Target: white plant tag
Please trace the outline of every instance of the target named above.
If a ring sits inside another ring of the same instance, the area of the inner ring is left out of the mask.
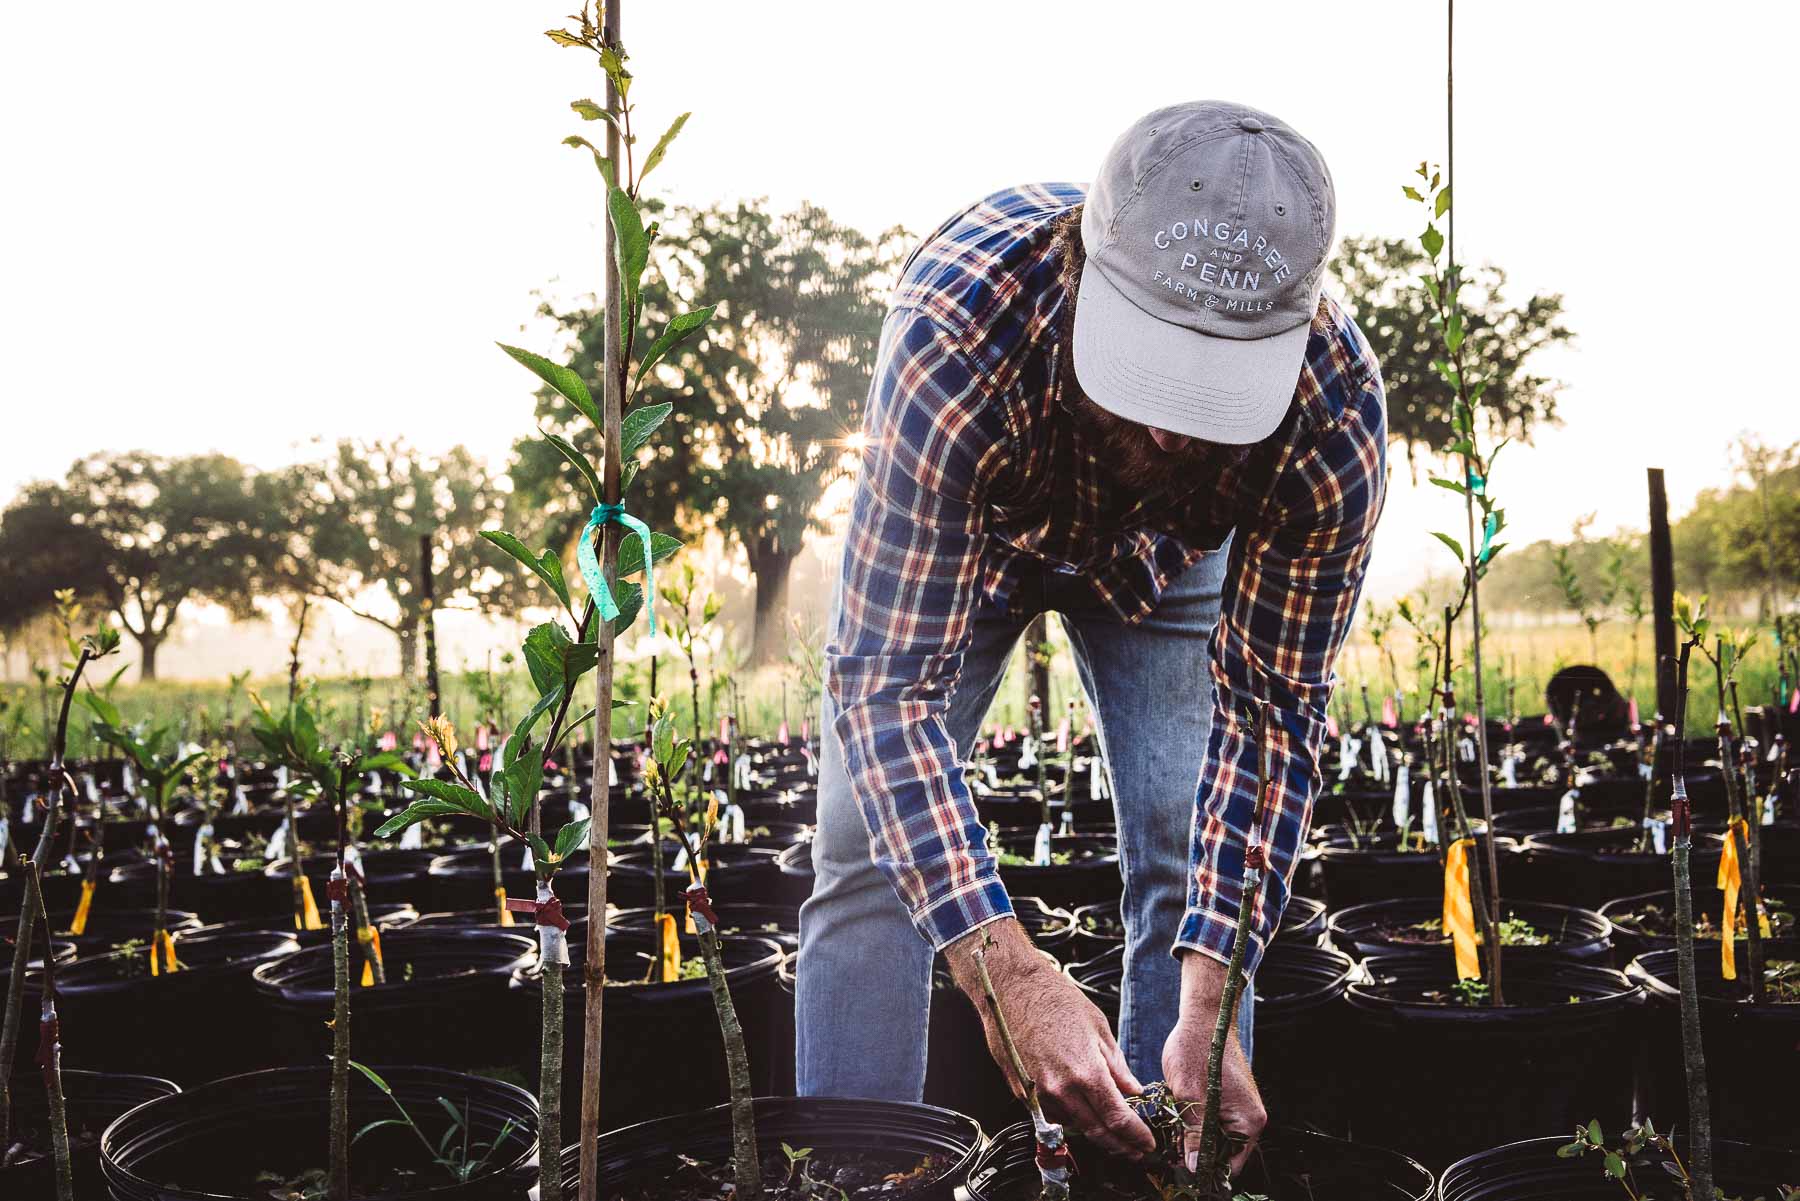
[[[418,821],[402,832],[399,844],[400,849],[418,850],[423,849],[424,823]]]
[[[1021,741],[1021,754],[1018,766],[1021,771],[1033,769],[1037,764],[1037,755],[1035,739],[1026,734]]]
[[[723,807],[721,818],[721,837],[724,842],[738,844],[746,843],[748,838],[746,816],[744,810],[736,804],[729,804]]]
[[[1512,788],[1518,786],[1517,775],[1517,758],[1511,754],[1503,755],[1500,770],[1501,781],[1504,787]]]
[[[609,787],[617,787],[619,783],[618,771],[616,762],[608,755],[608,783]]]
[[[1411,818],[1410,772],[1408,764],[1402,763],[1395,774],[1395,785],[1392,804],[1392,820],[1396,829],[1403,830],[1409,825]]]
[[[1089,787],[1090,797],[1096,800],[1111,799],[1110,781],[1101,754],[1094,754],[1089,761]]]
[[[1559,803],[1556,833],[1573,833],[1578,830],[1576,809],[1579,790],[1571,788],[1564,793]]]
[[[251,804],[242,783],[234,785],[234,802],[231,811],[231,816],[239,816],[248,815],[251,811]]]
[[[1667,840],[1667,822],[1654,818],[1646,818],[1643,823],[1645,828],[1650,831],[1654,850],[1657,855],[1662,855],[1668,853]]]
[[[754,788],[751,757],[747,752],[739,755],[734,764],[734,786],[741,790],[749,790]]]
[[[216,874],[223,874],[223,867],[213,845],[214,828],[211,822],[206,822],[200,826],[196,833],[193,860],[193,875],[198,876],[203,875],[209,870]]]
[[[677,851],[674,859],[670,865],[670,870],[677,873],[685,871],[688,865],[688,852],[684,843]]]
[[[286,765],[281,765],[276,768],[276,777],[277,787],[284,790],[288,787],[289,781],[289,769]]]
[[[1420,815],[1421,833],[1427,842],[1434,845],[1439,842],[1438,809],[1432,783],[1428,781],[1423,788],[1420,801],[1421,811]]]
[[[1338,780],[1343,781],[1348,779],[1354,770],[1356,759],[1355,741],[1346,733],[1339,735],[1338,756]]]
[[[592,816],[588,806],[580,800],[570,800],[570,820],[574,822],[588,819]]]
[[[524,846],[521,871],[535,871],[535,861],[531,846],[528,841]]]
[[[1047,866],[1051,864],[1052,829],[1049,823],[1042,823],[1038,828],[1034,842],[1033,863],[1039,866]]]
[[[0,813],[0,862],[6,858],[6,851],[10,841],[10,823],[4,813]]]
[[[1773,825],[1776,819],[1776,796],[1772,794],[1764,798],[1761,819],[1761,824],[1765,826]]]
[[[285,858],[289,834],[289,824],[285,815],[271,836],[265,850],[266,858],[270,860],[275,860]]]

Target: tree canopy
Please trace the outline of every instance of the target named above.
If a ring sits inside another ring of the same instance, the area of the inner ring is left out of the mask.
[[[641,395],[646,403],[672,402],[669,435],[642,453],[648,467],[634,496],[634,511],[653,525],[677,530],[690,540],[712,527],[743,548],[756,581],[755,658],[778,658],[786,644],[786,577],[808,530],[820,528],[819,502],[829,484],[854,460],[847,454],[869,382],[889,285],[905,250],[906,234],[896,229],[872,238],[837,222],[815,205],[776,216],[759,201],[729,207],[670,209],[659,225],[655,247],[670,283],[646,287],[644,294],[653,325],[693,306],[691,297],[702,296],[718,307],[707,327],[651,371]],[[533,439],[516,444],[512,471],[516,503],[537,517],[539,539],[561,547],[574,536],[587,514],[562,460]],[[545,308],[574,341],[570,366],[586,379],[597,379],[602,327],[591,304],[562,311]],[[539,393],[538,416],[545,427],[571,438],[580,450],[598,454],[598,436],[548,387]]]
[[[1331,265],[1345,302],[1375,352],[1386,386],[1389,440],[1403,447],[1409,466],[1416,465],[1416,455],[1434,456],[1455,441],[1450,424],[1454,397],[1430,364],[1441,355],[1441,337],[1432,323],[1430,299],[1417,283],[1427,261],[1415,240],[1350,237],[1343,239]],[[1487,433],[1529,441],[1540,428],[1557,423],[1558,383],[1534,369],[1532,361],[1538,350],[1571,341],[1574,335],[1564,323],[1561,294],[1538,294],[1515,306],[1504,297],[1506,275],[1497,266],[1465,267],[1460,301],[1466,329],[1484,345],[1483,368],[1491,373],[1479,408],[1495,426]]]

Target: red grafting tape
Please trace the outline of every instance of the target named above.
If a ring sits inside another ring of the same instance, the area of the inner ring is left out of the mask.
[[[711,905],[709,896],[704,885],[697,882],[692,884],[685,890],[688,906],[691,911],[704,919],[716,929],[720,926],[717,916]]]
[[[348,887],[347,880],[342,876],[335,873],[327,882],[327,896],[331,902],[341,905],[348,901]]]
[[[1245,869],[1260,871],[1265,869],[1267,865],[1266,847],[1261,843],[1253,843],[1248,846],[1245,855]]]
[[[563,912],[561,898],[553,898],[549,901],[541,903],[535,900],[507,898],[505,907],[512,912],[535,914],[535,924],[542,926],[550,926],[565,931],[571,927]]]

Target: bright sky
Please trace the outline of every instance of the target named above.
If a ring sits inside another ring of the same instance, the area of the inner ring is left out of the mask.
[[[590,61],[541,37],[578,0],[152,3],[15,1],[0,16],[0,331],[0,498],[96,449],[223,450],[265,467],[308,454],[311,439],[402,434],[430,448],[464,441],[499,464],[511,439],[529,429],[531,378],[491,345],[520,337],[538,288],[588,292],[598,284],[597,180],[586,156],[557,144],[568,132],[593,133],[565,105],[604,88]],[[1665,465],[1677,507],[1724,475],[1728,445],[1741,430],[1800,439],[1791,376],[1765,366],[1791,343],[1796,237],[1790,213],[1794,5],[1627,6],[1518,0],[1460,6],[1457,248],[1507,268],[1519,299],[1535,288],[1563,290],[1579,347],[1543,364],[1565,382],[1566,428],[1505,462],[1495,482],[1522,540],[1566,533],[1570,516],[1598,510],[1600,529],[1643,522],[1643,467]],[[920,233],[986,191],[1029,179],[1088,179],[1115,133],[1144,111],[1181,98],[1234,98],[1277,113],[1319,144],[1337,178],[1340,233],[1417,234],[1414,210],[1399,194],[1411,165],[1443,151],[1443,3],[1073,3],[630,0],[622,14],[648,140],[683,108],[695,114],[654,181],[662,194],[694,204],[761,195],[784,207],[806,199],[869,229],[900,222]],[[1399,478],[1376,559],[1374,587],[1389,591],[1448,559],[1423,530],[1461,522],[1436,488],[1417,495]]]

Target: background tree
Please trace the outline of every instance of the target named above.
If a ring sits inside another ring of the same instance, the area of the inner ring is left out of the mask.
[[[1786,597],[1784,566],[1777,526],[1795,524],[1795,510],[1800,502],[1791,491],[1784,494],[1777,491],[1777,481],[1800,465],[1800,444],[1773,447],[1754,434],[1743,434],[1734,448],[1734,469],[1748,479],[1757,504],[1761,536],[1757,541],[1762,561],[1760,565],[1763,584],[1760,594],[1760,616],[1766,619]]]
[[[1379,360],[1386,389],[1390,441],[1403,446],[1409,468],[1416,471],[1418,453],[1434,456],[1455,441],[1451,425],[1452,397],[1430,364],[1443,354],[1428,295],[1416,285],[1428,262],[1414,240],[1345,237],[1331,265],[1344,299]],[[1571,342],[1574,334],[1562,323],[1563,301],[1560,294],[1540,294],[1515,307],[1504,298],[1505,273],[1492,266],[1462,268],[1464,283],[1459,297],[1466,333],[1486,346],[1490,381],[1481,399],[1482,416],[1494,427],[1483,432],[1492,437],[1512,436],[1528,442],[1539,427],[1557,422],[1556,405],[1560,384],[1530,369],[1531,357],[1544,347]]]
[[[62,484],[32,484],[6,511],[0,536],[0,560],[7,564],[6,608],[28,614],[46,607],[50,588],[71,586],[100,600],[138,645],[141,680],[155,679],[157,653],[188,600],[209,600],[239,619],[253,615],[257,584],[268,543],[268,515],[261,507],[252,469],[225,455],[213,454],[170,458],[139,452],[94,455],[75,464]]]
[[[298,520],[308,529],[314,563],[294,578],[316,596],[334,601],[353,614],[389,630],[397,639],[401,675],[419,674],[420,579],[419,537],[431,535],[435,554],[436,609],[489,607],[495,597],[482,589],[490,573],[479,530],[499,525],[507,500],[480,460],[460,445],[441,455],[427,455],[400,440],[338,443],[335,455],[305,473],[293,494],[301,508]],[[391,613],[385,614],[366,608],[362,593],[379,592]]]
[[[643,453],[646,487],[639,503],[644,520],[692,539],[709,526],[743,549],[756,583],[752,662],[778,660],[787,645],[787,576],[809,530],[822,528],[818,505],[827,487],[855,462],[851,452],[874,360],[888,290],[909,238],[898,228],[872,238],[837,222],[816,205],[775,216],[759,200],[730,207],[668,209],[653,246],[668,282],[646,287],[644,294],[653,325],[692,307],[698,295],[719,306],[705,329],[650,372],[641,395],[647,403],[672,402],[671,435]],[[530,440],[516,445],[513,476],[516,501],[540,515],[539,541],[562,546],[586,515],[561,464]],[[591,304],[568,311],[542,310],[570,333],[575,345],[570,366],[586,379],[597,378],[601,328]],[[538,415],[544,427],[573,438],[578,448],[596,454],[599,440],[557,395],[540,391]]]

